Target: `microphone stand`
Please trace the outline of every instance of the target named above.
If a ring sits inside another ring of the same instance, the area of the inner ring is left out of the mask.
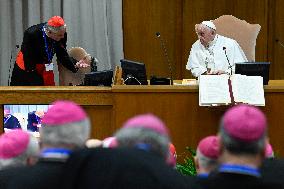
[[[228,63],[229,65],[230,71],[230,75],[232,75],[232,65],[231,65],[228,57],[226,51],[226,47],[223,47],[224,52]]]
[[[15,45],[15,49],[13,48],[12,48],[10,56],[9,65],[10,63],[9,67],[8,74],[8,86],[10,86],[11,75],[12,63],[13,58],[14,50],[19,49],[19,45]]]
[[[96,72],[97,71],[98,59],[96,57],[92,57],[91,60],[91,65],[90,63],[91,68],[91,72]]]
[[[278,39],[274,40],[281,45],[280,46],[284,48],[284,44]]]
[[[160,45],[164,52],[165,59],[168,64],[169,72],[170,70],[170,75],[171,85],[173,85],[172,69],[171,63],[169,58],[167,49],[164,41],[162,37],[161,36],[160,32],[157,32],[156,35],[158,39],[159,37],[160,41]]]
[[[130,79],[133,79],[139,83],[139,85],[142,85],[142,83],[136,78],[132,76],[127,76],[127,78],[123,81],[125,82]]]

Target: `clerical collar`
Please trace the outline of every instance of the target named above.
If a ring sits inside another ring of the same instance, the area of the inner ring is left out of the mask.
[[[198,176],[196,177],[201,178],[208,178],[209,174],[210,173],[201,173],[196,175]]]
[[[222,164],[218,169],[219,172],[228,173],[236,173],[240,174],[253,176],[257,177],[261,177],[260,173],[258,169],[250,166],[241,165],[233,164]]]
[[[142,150],[146,151],[150,151],[151,149],[151,148],[150,144],[143,143],[139,143],[135,145],[136,148]]]
[[[63,160],[68,158],[70,155],[72,151],[68,149],[62,148],[49,148],[45,149],[41,152],[40,157],[46,159],[63,159]]]

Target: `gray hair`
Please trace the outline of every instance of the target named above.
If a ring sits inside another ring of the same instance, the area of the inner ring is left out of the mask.
[[[220,130],[220,135],[221,141],[225,149],[229,151],[231,153],[238,155],[255,155],[260,153],[264,150],[265,146],[266,136],[266,132],[257,140],[251,142],[241,141],[236,139],[232,137],[225,131],[223,123],[221,123]]]
[[[169,147],[168,147],[170,140],[168,136],[162,135],[148,128],[135,127],[133,128],[123,128],[117,131],[114,136],[116,137],[118,144],[119,147],[132,147],[132,148],[137,146],[137,144],[149,144],[150,146],[150,151],[154,152],[161,156],[164,160],[168,158],[169,151]]]
[[[29,142],[26,150],[21,154],[13,158],[5,159],[0,159],[0,170],[5,169],[9,167],[15,167],[27,165],[27,159],[31,157],[38,157],[39,151],[40,151],[39,146],[38,139],[33,136],[30,134],[29,138]]]
[[[47,31],[51,31],[53,33],[57,33],[65,29],[66,29],[66,24],[62,26],[58,27],[55,27],[48,25],[48,23],[45,24],[45,28]]]
[[[65,124],[63,125],[54,125],[50,126],[42,123],[42,127],[40,129],[40,133],[41,143],[49,145],[55,147],[63,145],[73,145],[75,148],[84,146],[86,141],[89,137],[90,133],[90,128],[91,126],[89,118],[86,118],[85,120],[78,122]]]
[[[209,158],[203,155],[200,151],[201,150],[197,150],[196,155],[196,157],[200,167],[202,167],[202,168],[207,170],[210,171],[214,170],[218,165],[218,159],[215,159]]]

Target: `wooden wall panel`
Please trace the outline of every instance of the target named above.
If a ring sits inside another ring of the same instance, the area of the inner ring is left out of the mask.
[[[284,48],[280,43],[284,44],[284,13],[283,9],[284,5],[284,1],[282,0],[270,0],[269,3],[269,28],[268,49],[268,58],[271,63],[270,78],[273,79],[284,79]],[[278,38],[279,42],[275,42]]]
[[[197,93],[189,92],[180,93],[172,92],[164,92],[160,93],[154,92],[142,92],[115,92],[115,103],[114,101],[115,111],[119,116],[115,116],[114,125],[119,128],[126,120],[128,118],[138,114],[153,113],[163,120],[169,129],[172,140],[176,147],[179,154],[183,153],[186,146],[195,147],[197,146],[199,140],[208,135],[216,134],[218,129],[218,121],[225,109],[219,107],[215,108],[199,107],[198,104],[198,97]]]
[[[284,122],[284,117],[280,110],[281,109],[282,111],[282,105],[280,104],[284,103],[284,98],[278,95],[280,94],[276,92],[265,93],[266,105],[266,107],[262,108],[267,117],[268,121],[268,132],[269,140],[273,147],[276,156],[280,157],[284,157],[284,149],[282,146],[284,143],[284,127],[282,126],[283,120]]]
[[[112,114],[113,110],[113,106],[111,105],[105,105],[101,106],[93,105],[84,105],[83,107],[88,114],[91,122],[92,124],[91,135],[90,135],[92,138],[101,139],[101,140],[109,136],[113,136],[112,135],[115,131],[115,130],[113,126],[113,116]]]
[[[161,76],[165,77],[170,75],[167,62],[165,60],[163,51],[160,46],[160,42],[154,33],[160,32],[164,40],[165,40],[169,56],[173,64],[173,72],[176,79],[178,75],[181,75],[179,65],[180,67],[181,36],[182,0],[123,0],[123,19],[124,41],[124,50],[125,58],[146,63],[147,72],[148,76],[153,75]]]
[[[83,106],[90,117],[92,125],[91,137],[102,139],[111,135],[116,129],[120,128],[127,119],[137,114],[146,113],[153,113],[160,117],[167,125],[171,133],[172,140],[178,150],[178,154],[182,154],[187,146],[195,148],[199,140],[204,137],[209,135],[216,134],[221,116],[229,106],[209,107],[200,107],[198,104],[198,86],[114,86],[108,90],[102,90],[98,87],[80,87],[36,87],[32,88],[28,87],[0,87],[0,109],[3,117],[3,105],[8,104],[49,104],[51,99],[57,98],[58,99],[72,100]],[[278,156],[284,157],[284,127],[281,125],[284,121],[284,109],[282,108],[284,104],[284,82],[277,81],[265,87],[266,106],[262,108],[267,116],[269,125],[268,130],[271,143]],[[31,102],[31,96],[35,96],[35,90],[41,98],[35,98],[35,101]],[[3,133],[3,122],[0,121],[0,133]]]

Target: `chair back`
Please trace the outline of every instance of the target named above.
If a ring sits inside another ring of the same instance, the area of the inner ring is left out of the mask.
[[[83,83],[84,81],[85,73],[90,73],[91,71],[91,66],[84,68],[79,68],[79,69],[76,74],[66,68],[59,62],[58,61],[59,80],[59,85],[62,86],[75,85],[79,85]],[[72,47],[68,52],[70,57],[71,57],[77,60],[78,61],[82,59],[89,54],[82,48],[80,47]]]
[[[243,50],[249,62],[250,61],[255,61],[255,52],[256,40],[261,28],[262,27],[258,24],[251,24],[245,21],[246,20],[241,20],[231,15],[224,15],[214,20],[212,20],[215,25],[217,29],[216,33],[233,39],[237,41]]]

